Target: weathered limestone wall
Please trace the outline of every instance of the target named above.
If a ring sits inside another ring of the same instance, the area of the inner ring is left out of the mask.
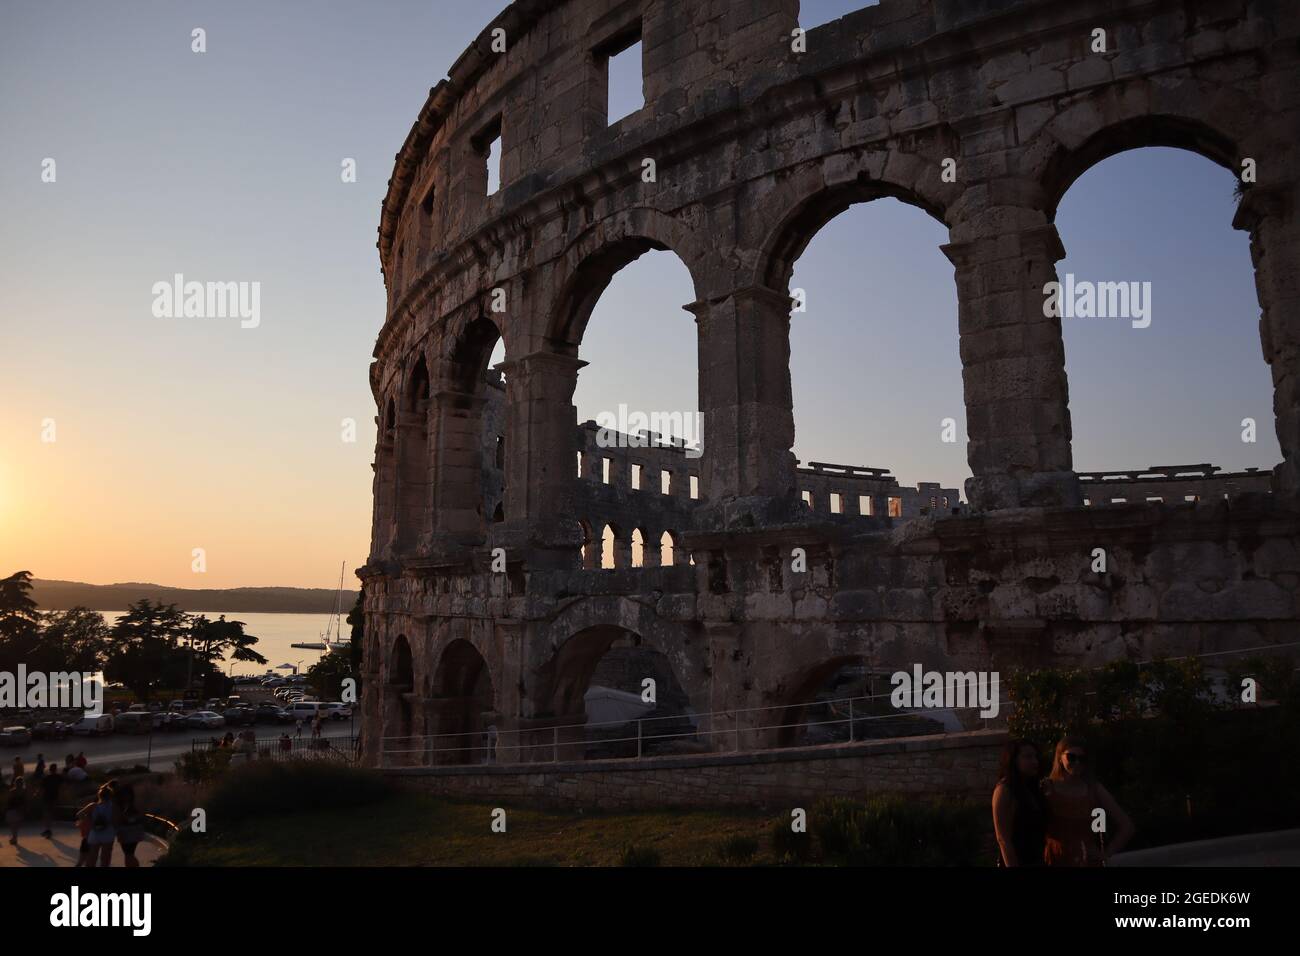
[[[1265,0],[888,0],[807,33],[807,53],[792,50],[796,0],[516,0],[495,20],[434,90],[399,154],[381,217],[379,248],[390,300],[369,375],[379,414],[372,553],[365,567],[365,755],[376,763],[388,737],[483,725],[486,698],[493,723],[526,743],[502,759],[535,759],[526,742],[585,719],[581,697],[606,648],[625,640],[663,653],[698,713],[798,703],[837,664],[985,668],[1229,650],[1293,640],[1300,618],[1300,194],[1300,5]],[[1256,160],[1233,226],[1249,231],[1282,460],[1267,483],[1228,499],[1086,507],[1073,456],[1060,320],[1043,315],[1044,291],[1064,253],[1053,219],[1061,196],[1086,169],[1118,151],[1145,146],[1185,147],[1235,172]],[[849,520],[802,506],[799,491],[832,480],[796,468],[789,371],[789,279],[795,261],[817,230],[850,204],[897,196],[945,224],[956,287],[966,415],[969,514]],[[671,567],[583,568],[584,521],[622,494],[576,477],[581,434],[573,404],[583,332],[596,301],[616,271],[649,249],[672,249],[693,276],[705,444],[698,501],[661,502],[661,523],[689,516]],[[605,57],[639,32],[647,106],[612,125],[605,124]],[[494,401],[485,366],[498,340],[506,347],[504,404]],[[488,197],[485,144],[501,134],[502,189]],[[503,435],[500,499],[484,482]],[[489,694],[465,692],[473,660],[488,677]],[[492,29],[505,30],[506,52],[492,50]],[[1107,571],[1092,571],[1094,549],[1106,551]],[[1106,53],[1091,48],[1096,28],[1106,31]],[[806,571],[791,566],[796,547],[809,558]]]
[[[542,764],[526,769],[486,766],[470,768],[426,768],[388,771],[401,784],[443,796],[574,810],[578,808],[618,810],[668,806],[695,807],[736,806],[788,811],[796,807],[809,808],[825,797],[861,798],[883,794],[921,794],[987,800],[996,782],[998,759],[1005,732],[978,731],[965,734],[809,748],[794,748],[742,754],[717,754],[695,757],[650,757],[635,761],[598,761]]]

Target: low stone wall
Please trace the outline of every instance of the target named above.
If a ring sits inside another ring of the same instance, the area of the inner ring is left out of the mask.
[[[446,796],[561,808],[631,809],[676,806],[752,806],[781,809],[808,805],[825,796],[861,797],[885,793],[941,795],[987,799],[995,785],[999,753],[1006,732],[995,730],[781,750],[499,766],[408,768],[385,771],[404,785]]]

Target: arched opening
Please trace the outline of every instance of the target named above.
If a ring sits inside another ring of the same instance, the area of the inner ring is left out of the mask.
[[[611,525],[607,523],[602,530],[601,541],[601,556],[600,567],[607,570],[614,569],[620,566],[618,562],[620,549],[617,530]]]
[[[636,568],[640,568],[646,566],[646,557],[644,536],[639,528],[633,530],[631,542],[631,567]]]
[[[661,566],[672,566],[675,562],[675,544],[673,535],[670,531],[666,531],[661,535],[659,544],[660,548],[660,562]]]
[[[433,694],[430,707],[435,716],[438,729],[433,741],[433,763],[463,764],[494,762],[496,757],[491,729],[496,726],[495,698],[489,669],[482,655],[468,640],[459,639],[450,642],[441,656],[435,671]]]
[[[1267,473],[1282,457],[1273,423],[1273,384],[1258,341],[1259,308],[1248,235],[1231,227],[1240,194],[1227,146],[1210,133],[1182,124],[1128,123],[1095,138],[1068,159],[1058,159],[1048,171],[1048,190],[1067,190],[1055,208],[1056,225],[1067,256],[1057,264],[1061,323],[1069,385],[1075,471],[1086,476],[1211,464],[1229,474],[1253,468]],[[1084,482],[1089,504],[1110,503],[1107,486]],[[1178,504],[1187,498],[1173,486]],[[1169,500],[1169,486],[1156,499]]]
[[[924,735],[945,731],[947,714],[902,713],[893,708],[889,697],[892,687],[890,676],[894,669],[872,668],[861,655],[836,656],[819,663],[797,676],[784,696],[786,702],[775,729],[775,745],[781,747],[809,746],[850,741]]]
[[[591,759],[706,750],[696,734],[696,720],[689,698],[666,655],[646,644],[638,633],[616,625],[599,625],[570,636],[542,670],[543,692],[554,714],[567,725],[583,725],[579,731],[564,733],[561,759]]]
[[[438,512],[444,530],[471,544],[484,541],[489,526],[509,519],[509,500],[507,484],[509,449],[508,445],[509,411],[504,374],[496,366],[505,361],[505,345],[497,325],[484,314],[467,323],[457,338],[448,358],[448,386],[439,397],[442,405],[439,451],[440,498]]]
[[[399,552],[410,552],[415,548],[420,538],[431,526],[431,475],[429,449],[431,386],[429,371],[424,356],[419,355],[408,373],[402,397],[401,414],[397,421],[396,449],[398,466],[397,475],[396,539]]]
[[[790,378],[795,426],[796,490],[810,512],[822,518],[847,521],[875,515],[914,516],[958,508],[969,469],[965,436],[966,417],[956,291],[951,263],[940,248],[950,239],[938,212],[909,195],[879,184],[864,183],[825,192],[806,203],[787,223],[770,249],[767,276],[772,288],[788,288],[794,304],[790,319]]]
[[[414,735],[413,702],[415,683],[411,648],[405,635],[399,635],[394,641],[388,657],[388,677],[385,688],[385,705],[386,715],[383,748],[389,765],[401,766],[419,763],[419,752],[422,748],[421,742]]]
[[[588,466],[566,469],[574,477],[574,499],[579,513],[610,513],[611,500],[616,498],[628,535],[644,520],[666,512],[685,515],[696,503],[682,496],[663,496],[649,476],[671,467],[687,470],[686,448],[670,446],[671,440],[697,447],[703,439],[699,405],[697,330],[693,316],[682,308],[696,299],[694,282],[688,269],[675,254],[647,239],[618,240],[587,259],[572,281],[562,320],[554,329],[555,348],[585,363],[577,371],[573,396],[575,441],[582,442],[566,454],[585,453]],[[616,554],[605,539],[601,567],[640,567],[646,564],[644,531],[638,543],[616,528],[614,544],[628,555]],[[583,430],[576,426],[590,421],[596,425]]]

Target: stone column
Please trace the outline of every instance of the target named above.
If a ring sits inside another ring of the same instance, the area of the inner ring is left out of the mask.
[[[1274,405],[1275,425],[1283,460],[1274,470],[1274,493],[1294,499],[1300,497],[1300,211],[1294,186],[1260,186],[1251,187],[1243,196],[1233,226],[1249,233],[1258,296],[1261,305],[1260,332],[1264,359],[1270,365],[1274,386]]]
[[[433,484],[432,495],[434,502],[434,530],[436,535],[469,544],[477,543],[482,536],[485,524],[492,516],[479,514],[484,503],[482,467],[482,413],[485,402],[481,397],[444,387],[434,394],[434,452],[436,480]]]
[[[395,550],[400,554],[416,553],[425,542],[431,529],[431,478],[430,431],[431,403],[427,400],[420,400],[415,409],[402,409],[398,414],[395,445],[396,465],[394,530]]]
[[[714,509],[723,509],[722,521],[731,521],[736,510],[762,509],[764,499],[785,499],[793,494],[795,465],[792,450],[794,431],[789,363],[790,297],[765,287],[753,286],[735,290],[720,298],[687,306],[697,317],[699,360],[699,400],[703,418],[703,497],[707,497]]]
[[[510,490],[506,504],[506,524],[512,528],[528,528],[528,544],[535,549],[534,568],[549,563],[578,568],[582,534],[573,507],[576,465],[576,411],[572,400],[579,370],[587,364],[573,356],[541,350],[504,363],[509,419],[507,442],[506,487]]]
[[[968,436],[968,461],[974,476],[966,482],[966,496],[975,510],[1044,506],[1080,506],[1083,500],[1072,468],[1070,419],[1060,318],[1044,315],[1045,284],[1056,281],[1055,263],[1065,255],[1054,225],[1047,224],[996,233],[941,247],[955,266],[959,301],[959,325]]]

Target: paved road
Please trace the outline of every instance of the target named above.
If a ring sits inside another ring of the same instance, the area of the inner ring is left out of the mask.
[[[76,863],[79,853],[80,835],[76,827],[69,823],[57,823],[52,827],[53,838],[40,837],[40,826],[34,822],[20,828],[18,847],[9,844],[9,831],[5,827],[0,844],[0,867],[71,867]],[[137,847],[136,858],[145,866],[152,865],[165,849],[163,842],[155,837],[149,836]],[[115,845],[110,866],[122,868],[124,859],[120,845]]]
[[[43,753],[47,763],[56,760],[62,763],[66,754],[84,752],[91,766],[103,769],[123,766],[144,765],[153,770],[170,771],[179,755],[190,750],[192,740],[224,735],[226,728],[205,731],[197,729],[150,735],[131,735],[115,734],[104,737],[71,737],[61,740],[34,741],[27,747],[0,747],[0,767],[7,782],[11,775],[11,764],[14,756],[21,756],[30,774],[39,753]],[[351,723],[347,721],[327,723],[321,734],[341,747],[350,734]],[[258,724],[254,728],[259,741],[274,740],[285,730],[292,736],[296,733],[293,725],[268,724]],[[303,738],[309,737],[310,730],[304,727]],[[244,728],[229,728],[236,733]]]

